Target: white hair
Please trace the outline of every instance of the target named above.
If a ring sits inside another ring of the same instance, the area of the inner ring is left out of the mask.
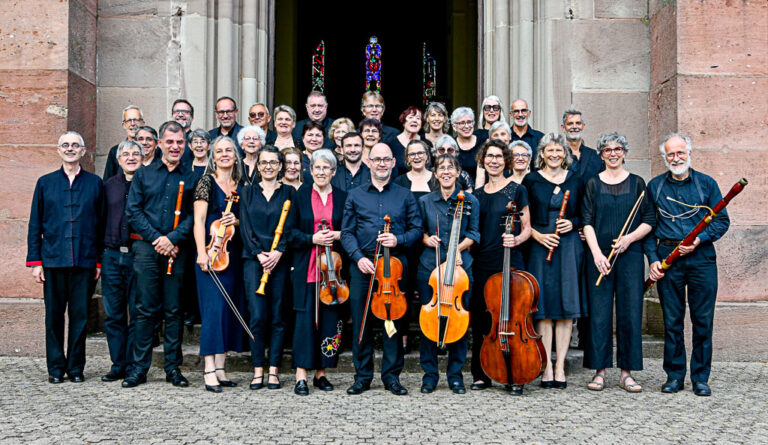
[[[81,147],[85,147],[84,139],[83,138],[81,134],[75,131],[71,130],[69,130],[62,134],[58,140],[57,146],[60,146],[64,137],[68,135],[73,135],[77,136],[80,140],[80,143]]]

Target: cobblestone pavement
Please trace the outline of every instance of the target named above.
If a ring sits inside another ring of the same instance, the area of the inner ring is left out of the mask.
[[[570,376],[567,390],[543,390],[531,383],[523,397],[510,397],[498,388],[455,396],[446,388],[444,378],[435,394],[419,394],[421,374],[404,374],[401,380],[412,393],[402,398],[387,393],[376,379],[371,390],[361,396],[349,396],[344,391],[352,381],[352,374],[328,374],[337,389],[327,394],[313,389],[309,397],[294,396],[292,375],[283,373],[283,389],[250,391],[248,373],[230,373],[241,385],[217,395],[204,391],[200,372],[188,373],[192,387],[176,388],[165,382],[162,369],[152,367],[148,383],[133,389],[122,389],[119,382],[103,384],[98,377],[109,368],[106,356],[88,358],[84,383],[49,384],[43,358],[0,357],[0,443],[198,443],[453,443],[617,443],[666,443],[671,442],[768,443],[768,362],[715,362],[711,382],[714,396],[707,398],[694,397],[687,381],[686,391],[673,395],[659,393],[664,376],[659,359],[645,359],[645,370],[634,374],[646,390],[640,394],[628,394],[617,387],[617,371],[609,372],[608,385],[602,393],[589,392],[584,385],[591,375],[583,369]]]

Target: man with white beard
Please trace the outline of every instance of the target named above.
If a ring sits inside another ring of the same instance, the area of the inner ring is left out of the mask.
[[[646,238],[644,246],[650,267],[650,278],[656,281],[665,325],[665,338],[663,368],[667,375],[667,380],[660,390],[665,393],[675,393],[684,387],[684,380],[686,373],[686,356],[684,338],[684,320],[686,309],[686,289],[692,327],[691,379],[694,395],[709,396],[711,392],[708,382],[711,367],[713,318],[718,284],[717,276],[716,253],[713,244],[725,234],[730,224],[728,214],[724,208],[690,246],[680,246],[680,258],[666,272],[662,269],[660,261],[667,257],[686,236],[708,213],[704,206],[712,208],[723,198],[714,178],[691,169],[691,140],[686,136],[674,133],[665,137],[659,148],[669,171],[650,180],[647,189],[657,213],[657,225],[652,235]]]
[[[586,125],[582,117],[581,111],[572,108],[565,111],[562,118],[561,130],[565,136],[572,153],[573,162],[569,168],[580,176],[584,182],[604,169],[604,165],[598,153],[593,149],[586,146],[583,142],[582,133]]]

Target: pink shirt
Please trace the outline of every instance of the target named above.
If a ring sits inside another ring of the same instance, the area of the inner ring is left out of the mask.
[[[313,188],[311,194],[311,202],[314,218],[314,224],[315,232],[319,231],[318,226],[324,217],[331,230],[334,230],[332,226],[332,219],[333,207],[332,192],[327,195],[326,204],[323,204],[321,197],[318,191]],[[307,283],[314,283],[318,281],[319,276],[319,272],[316,259],[318,255],[318,246],[314,246],[310,255],[307,273]]]

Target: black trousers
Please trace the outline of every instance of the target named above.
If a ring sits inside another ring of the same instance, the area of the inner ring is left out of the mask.
[[[87,331],[88,311],[88,302],[95,288],[94,269],[80,268],[76,267],[68,268],[43,268],[45,280],[43,284],[45,309],[46,349],[46,356],[48,375],[56,377],[63,377],[65,373],[71,375],[82,374],[85,364],[85,344]],[[64,349],[64,315],[66,311],[68,318],[68,334],[66,355]]]
[[[355,382],[369,383],[372,381],[374,372],[374,355],[372,339],[372,327],[374,323],[379,323],[383,322],[374,316],[369,307],[365,330],[361,342],[358,342],[361,324],[364,312],[371,275],[364,274],[360,271],[355,263],[350,268],[350,299],[353,322],[352,337],[352,343],[353,359],[356,371]],[[404,366],[404,357],[402,341],[402,333],[404,329],[403,319],[393,321],[398,332],[391,337],[384,334],[383,339],[383,353],[381,375],[382,382],[386,385],[398,378]],[[408,267],[403,258],[399,258],[403,263],[404,267]],[[405,280],[400,280],[401,291]]]
[[[587,262],[587,298],[589,314],[589,341],[584,345],[584,368],[596,370],[613,367],[613,310],[615,301],[616,325],[617,367],[626,370],[643,370],[642,353],[642,320],[644,277],[644,260],[642,252],[630,250],[619,255],[609,275],[603,278],[600,286],[594,286],[600,274],[594,264],[594,260],[589,250]]]
[[[168,257],[158,254],[150,243],[145,241],[135,241],[132,248],[134,255],[134,270],[136,274],[136,300],[135,304],[136,320],[134,335],[134,362],[132,372],[146,374],[151,364],[153,338],[156,327],[161,321],[165,321],[164,336],[164,368],[167,373],[181,365],[183,359],[182,348],[183,322],[180,301],[180,290],[185,278],[185,267],[189,249],[181,246],[175,260],[172,274],[167,276]]]
[[[460,340],[446,345],[446,349],[448,353],[448,360],[446,374],[449,386],[455,382],[459,382],[463,383],[462,369],[466,361],[467,349],[467,333]],[[430,340],[422,333],[420,343],[420,364],[424,372],[423,383],[429,383],[436,385],[439,379],[438,360],[437,356],[438,350],[437,343]],[[420,270],[419,279],[417,283],[421,306],[427,304],[433,299],[434,290],[429,284],[428,272]],[[472,289],[472,277],[471,270],[467,272],[470,282],[470,289],[462,296],[462,305],[466,308]]]
[[[665,338],[663,368],[670,379],[684,380],[686,373],[686,354],[684,340],[684,323],[687,286],[687,299],[692,325],[692,352],[690,362],[690,375],[693,382],[708,382],[712,358],[712,336],[715,305],[718,284],[715,248],[711,243],[700,246],[691,253],[676,260],[657,284],[665,326]],[[658,246],[659,257],[664,258],[673,250],[675,246],[666,246],[662,244]]]
[[[470,311],[471,315],[470,320],[470,326],[472,330],[472,342],[471,349],[472,353],[471,364],[471,372],[473,377],[473,381],[482,381],[490,383],[492,379],[486,375],[482,368],[480,360],[481,350],[484,336],[488,334],[491,328],[491,317],[487,310],[484,295],[484,289],[487,279],[496,272],[480,268],[473,268],[474,283],[471,290],[471,297],[469,303]]]
[[[124,373],[127,369],[128,365],[133,362],[133,341],[136,317],[135,308],[135,290],[136,276],[133,266],[133,254],[129,252],[122,252],[118,249],[106,248],[103,254],[101,280],[102,300],[105,313],[104,325],[110,356],[112,362],[111,371],[115,373]]]
[[[338,355],[341,339],[342,326],[339,315],[339,305],[331,306],[319,302],[318,328],[315,327],[315,283],[307,283],[304,290],[305,294],[304,299],[305,303],[301,310],[296,309],[292,349],[292,364],[293,368],[316,369],[335,368],[338,362]]]
[[[246,299],[248,310],[249,326],[256,340],[250,342],[253,367],[265,367],[265,351],[267,337],[269,341],[269,358],[268,363],[270,367],[280,367],[284,345],[285,324],[283,304],[284,291],[292,285],[289,279],[289,265],[282,257],[270,274],[265,289],[265,295],[256,294],[264,270],[258,260],[246,259],[244,263],[244,274]]]

